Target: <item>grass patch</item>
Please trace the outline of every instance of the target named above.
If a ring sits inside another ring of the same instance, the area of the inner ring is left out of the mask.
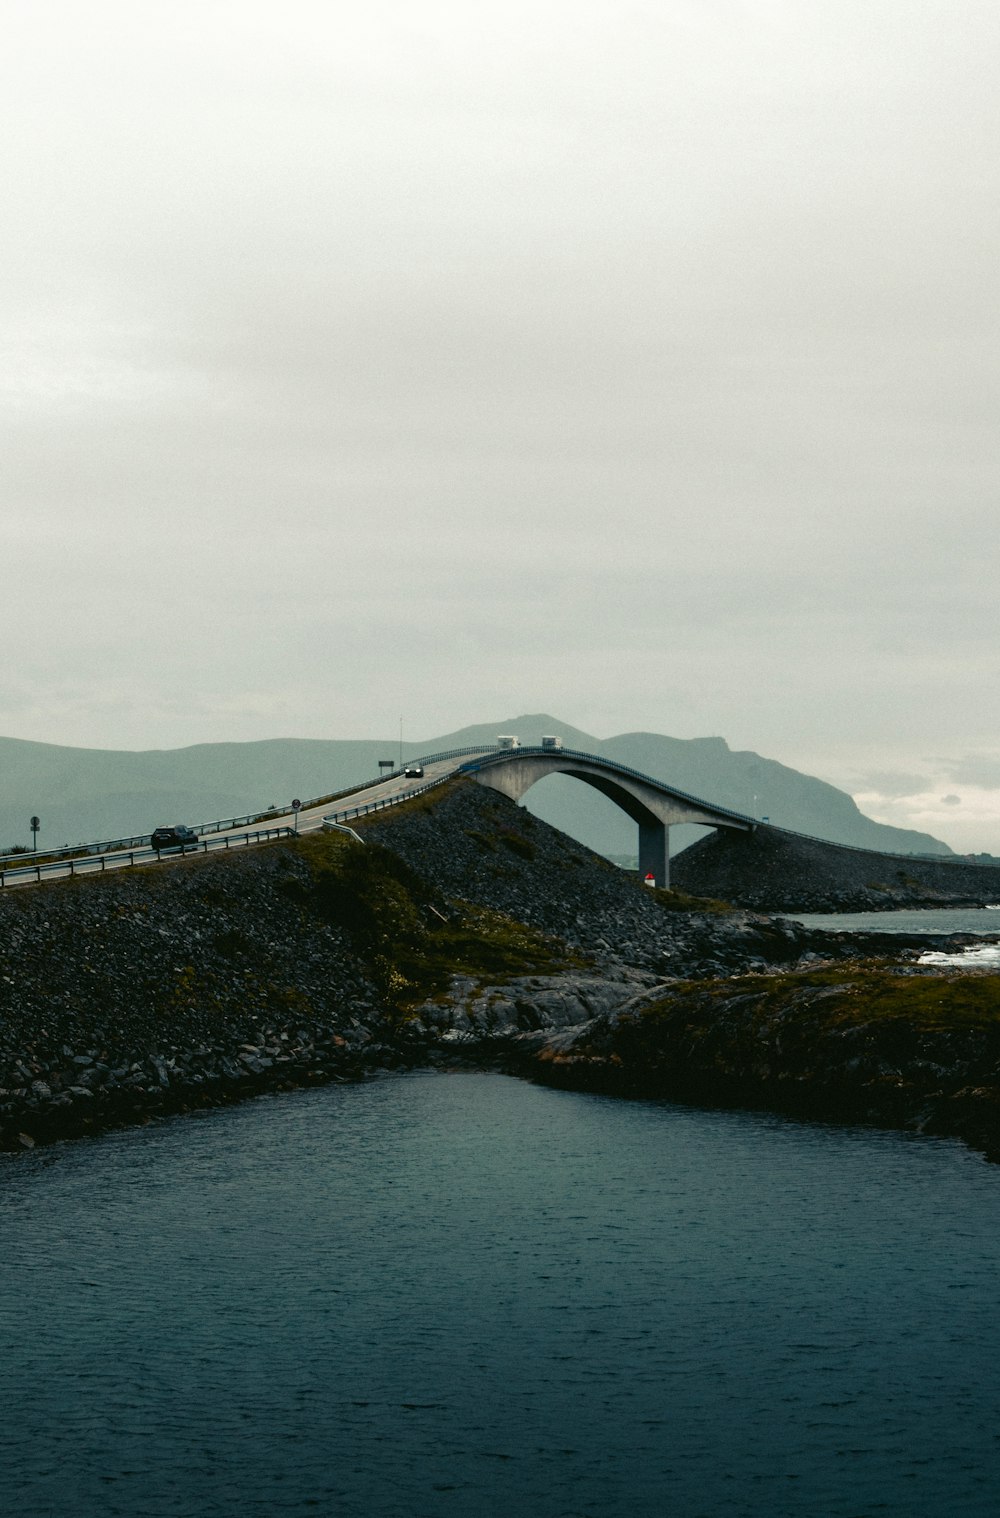
[[[678,889],[654,888],[650,893],[656,901],[665,911],[672,912],[699,913],[714,915],[724,915],[733,913],[736,909],[732,904],[721,899],[696,897]]]
[[[289,881],[285,888],[302,904],[348,932],[353,947],[387,1002],[401,1010],[445,990],[455,974],[497,980],[562,968],[576,961],[568,947],[501,913],[467,903],[449,901],[434,890],[392,851],[372,841],[360,846],[342,834],[309,835],[293,846],[309,866],[309,882]]]
[[[1000,976],[977,976],[962,972],[950,976],[928,975],[905,976],[874,968],[857,973],[832,968],[815,976],[814,983],[844,993],[838,1016],[845,1022],[899,1021],[905,1020],[920,1029],[939,1030],[957,1026],[992,1028],[1000,1025]]]
[[[803,1017],[813,1020],[819,1015],[824,1025],[846,1029],[853,1026],[907,1025],[919,1033],[975,1028],[992,1031],[1000,1027],[1000,976],[978,976],[963,972],[952,975],[902,975],[875,961],[867,966],[824,966],[816,969],[742,978],[677,983],[672,996],[650,1006],[642,1015],[655,1020],[676,1011],[676,996],[690,995],[722,1004],[731,1002],[735,994],[745,995],[757,1002],[756,1017],[763,1023],[793,1007],[801,1006]]]
[[[566,945],[498,912],[466,903],[455,903],[460,917],[432,933],[428,947],[429,957],[445,981],[455,974],[484,975],[494,980],[526,974],[560,970],[582,961]]]
[[[529,861],[534,860],[537,854],[537,848],[535,844],[520,833],[510,828],[503,828],[499,835],[499,840],[510,852],[523,859]]]

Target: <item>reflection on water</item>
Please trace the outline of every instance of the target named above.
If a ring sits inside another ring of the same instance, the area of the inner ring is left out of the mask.
[[[997,1437],[1000,1383],[1000,1173],[953,1143],[541,1090],[502,1076],[419,1074],[296,1094],[1,1162],[5,1263],[0,1298],[7,1396],[0,1432],[0,1497],[10,1513],[98,1518],[322,1513],[344,1518],[590,1515],[594,1518],[904,1514],[920,1518],[993,1514],[1000,1466]]]

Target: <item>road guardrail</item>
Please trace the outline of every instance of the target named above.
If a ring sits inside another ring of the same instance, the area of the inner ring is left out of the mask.
[[[61,875],[67,878],[104,873],[109,869],[129,868],[159,861],[162,855],[190,857],[210,852],[250,846],[295,834],[293,827],[281,826],[201,839],[194,846],[158,851],[149,846],[117,853],[92,854],[32,863],[0,870],[0,888],[39,883],[43,877]]]

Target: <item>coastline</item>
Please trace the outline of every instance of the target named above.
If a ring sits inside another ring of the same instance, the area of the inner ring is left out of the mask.
[[[459,786],[435,801],[398,809],[366,827],[364,847],[322,834],[237,855],[182,859],[167,867],[34,887],[0,897],[0,1148],[11,1152],[264,1094],[422,1065],[473,1064],[578,1088],[774,1110],[958,1135],[995,1159],[1000,1152],[1000,977],[917,966],[919,952],[970,940],[885,934],[831,935],[779,919],[649,890],[512,804],[474,787]]]
[[[884,960],[819,966],[795,971],[672,986],[620,1016],[599,1017],[569,1040],[555,1039],[533,1059],[531,1075],[544,1084],[632,1097],[653,1097],[703,1105],[769,1110],[805,1120],[870,1125],[960,1139],[995,1162],[1000,1160],[1000,976],[984,972],[942,971],[914,975],[905,964]]]

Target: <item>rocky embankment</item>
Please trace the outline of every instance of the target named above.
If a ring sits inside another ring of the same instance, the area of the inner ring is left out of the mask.
[[[752,834],[720,829],[679,854],[671,865],[672,883],[691,894],[717,896],[759,912],[842,912],[895,910],[914,907],[977,906],[1000,902],[1000,869],[957,858],[942,860],[887,855],[856,848],[848,848],[761,825]]]
[[[340,834],[314,835],[236,854],[189,857],[166,865],[7,891],[0,898],[0,1147],[11,1150],[280,1089],[346,1079],[401,1065],[468,1059],[584,1085],[630,1067],[621,1089],[644,1089],[639,1067],[663,1068],[663,1059],[633,1038],[634,1027],[652,1028],[647,1012],[691,988],[724,988],[712,1003],[721,1029],[732,1029],[731,1072],[758,1068],[758,1031],[726,1014],[725,997],[744,997],[770,976],[789,985],[797,970],[853,966],[863,946],[750,913],[699,909],[672,894],[652,892],[506,800],[467,782],[369,819],[361,846]],[[707,1100],[740,1098],[719,1061],[678,1084]],[[982,1084],[992,1067],[992,1044],[980,1047]],[[917,949],[890,940],[905,970]],[[847,1049],[826,1041],[823,1061]]]
[[[219,856],[4,893],[0,901],[0,1145],[7,1147],[85,1133],[170,1112],[231,1100],[266,1088],[355,1075],[364,1067],[381,1028],[379,993],[341,928],[304,907],[309,872],[291,850],[263,849],[241,856]]]
[[[859,961],[786,972],[661,986],[591,1020],[586,1027],[549,1040],[536,1056],[532,1073],[547,1084],[633,1096],[654,1096],[706,1104],[764,1108],[810,1119],[863,1122],[961,1138],[1000,1161],[1000,978],[976,973],[913,975],[904,965]]]

